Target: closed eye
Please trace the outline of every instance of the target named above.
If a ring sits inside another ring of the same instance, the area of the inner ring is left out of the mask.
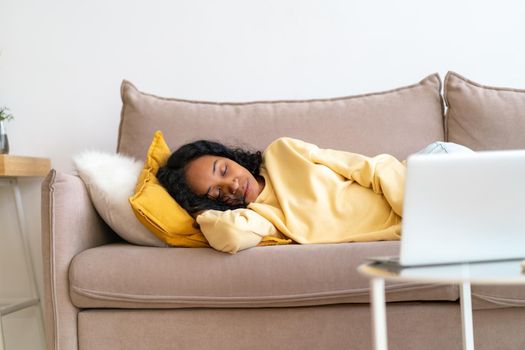
[[[228,166],[226,165],[222,175],[225,176],[228,170]]]
[[[215,195],[209,192],[206,194],[204,195],[206,196],[210,199],[217,201],[221,200],[222,198],[222,191],[219,186],[216,191],[212,191],[218,193]]]

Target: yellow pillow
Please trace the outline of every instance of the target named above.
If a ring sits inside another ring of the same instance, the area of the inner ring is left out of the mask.
[[[209,243],[197,227],[195,219],[181,207],[157,180],[156,175],[159,168],[166,164],[171,152],[164,139],[161,131],[156,131],[148,151],[145,163],[138,180],[134,195],[129,198],[133,211],[139,221],[162,241],[172,246],[185,247],[209,247]],[[266,236],[258,245],[263,246],[281,244],[289,244],[289,240]]]
[[[158,169],[166,163],[171,153],[160,131],[156,131],[152,142],[149,148],[143,170],[140,175],[135,190],[135,194],[129,198],[133,211],[140,222],[160,239],[169,245],[183,247],[208,247],[209,245],[207,241],[200,231],[196,228],[194,218],[190,215],[177,203],[157,180],[156,175]]]

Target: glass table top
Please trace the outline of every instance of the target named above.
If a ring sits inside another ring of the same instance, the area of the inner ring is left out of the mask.
[[[393,263],[371,262],[360,265],[357,269],[360,273],[369,277],[380,277],[386,280],[407,281],[416,281],[435,283],[454,283],[469,282],[472,284],[525,284],[525,273],[522,266],[523,260],[520,259],[516,260],[510,260],[486,262],[477,262],[454,264],[425,266],[409,267],[402,267]]]

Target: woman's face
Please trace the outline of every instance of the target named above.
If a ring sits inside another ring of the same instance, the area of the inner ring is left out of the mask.
[[[186,167],[185,173],[187,181],[192,190],[198,195],[205,195],[211,198],[232,205],[253,203],[261,191],[263,187],[248,170],[231,159],[217,156],[206,155],[198,158],[190,162]]]

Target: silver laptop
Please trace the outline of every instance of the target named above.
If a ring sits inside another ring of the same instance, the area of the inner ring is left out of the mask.
[[[408,158],[402,229],[401,248],[398,263],[402,266],[413,266],[525,258],[525,150],[468,153],[421,155],[414,155]]]

